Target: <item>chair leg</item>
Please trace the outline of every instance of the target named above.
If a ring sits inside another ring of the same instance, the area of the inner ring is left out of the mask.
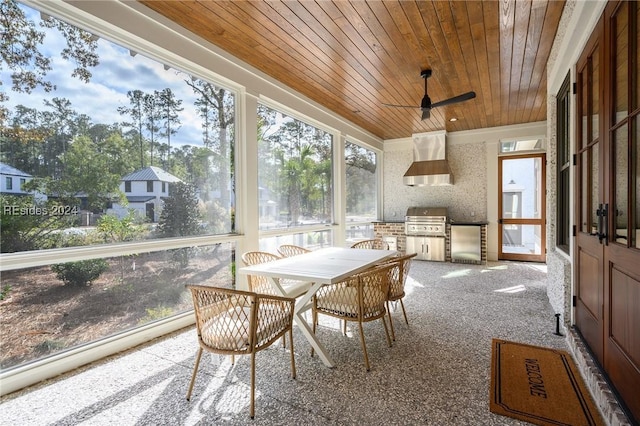
[[[392,347],[392,343],[390,337],[387,325],[385,319],[385,317],[384,314],[381,318],[382,321],[384,326],[385,331],[388,344],[389,347]]]
[[[406,312],[402,299],[399,300],[401,305],[405,321],[407,325],[409,325]]]
[[[392,340],[394,341],[396,340],[392,317],[391,312],[390,306],[390,302],[388,300],[387,302],[387,310],[389,318],[391,332]]]
[[[296,377],[296,373],[295,360],[293,342],[293,337],[292,326],[289,330],[290,350],[291,358],[292,378],[295,379]]]
[[[370,367],[366,345],[363,328],[363,325],[361,321],[359,321],[359,325],[360,335],[361,344],[364,356],[366,371],[370,371]]]
[[[312,329],[314,336],[316,332],[316,328],[318,319],[318,315],[317,311],[313,310],[312,315]],[[312,345],[311,350],[311,357],[315,356],[314,355],[314,349]]]
[[[347,336],[347,321],[345,320],[343,320],[343,335]]]
[[[204,348],[200,347],[197,353],[194,368],[191,379],[186,398],[188,400],[190,400],[190,398],[195,381],[197,371],[199,367],[200,362],[203,349]]]
[[[254,419],[255,405],[255,352],[251,352],[251,388],[250,411],[250,415],[251,419]]]

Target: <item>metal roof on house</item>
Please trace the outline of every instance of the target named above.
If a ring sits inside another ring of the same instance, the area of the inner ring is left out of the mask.
[[[20,176],[27,177],[31,177],[33,176],[29,174],[22,171],[18,169],[1,162],[0,163],[0,174],[5,175]]]
[[[172,183],[173,182],[182,182],[179,178],[160,168],[154,166],[151,166],[135,171],[126,176],[122,178],[122,181],[159,181]]]

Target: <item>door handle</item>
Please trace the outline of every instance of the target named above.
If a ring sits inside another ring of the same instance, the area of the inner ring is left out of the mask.
[[[598,225],[597,234],[600,244],[605,240],[605,244],[607,243],[608,217],[608,204],[606,203],[604,204],[600,204],[597,213],[598,216],[597,227]]]

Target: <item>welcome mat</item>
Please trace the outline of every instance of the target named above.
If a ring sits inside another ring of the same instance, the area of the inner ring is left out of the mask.
[[[496,339],[492,339],[491,385],[490,392],[490,412],[515,418],[539,425],[605,426],[605,424],[586,387],[570,355],[564,351]]]

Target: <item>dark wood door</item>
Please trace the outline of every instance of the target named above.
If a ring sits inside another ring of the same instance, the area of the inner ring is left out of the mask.
[[[576,193],[575,295],[576,299],[575,324],[633,417],[640,421],[640,325],[640,90],[638,84],[640,57],[640,15],[638,2],[610,2],[577,66]]]
[[[603,146],[601,142],[602,128],[601,118],[602,70],[600,31],[595,31],[577,67],[577,86],[576,167],[576,202],[575,277],[575,324],[600,364],[604,365],[603,337],[604,333],[603,303],[604,287],[603,263],[604,259],[604,232],[601,213],[604,207],[605,190],[603,168]]]
[[[640,92],[638,78],[640,67],[640,5],[634,1],[609,4],[605,12],[605,40],[611,50],[605,72],[608,90],[605,104],[607,113],[604,118],[607,139],[604,154],[605,185],[607,190],[605,202],[608,207],[605,219],[607,236],[604,251],[604,355],[604,368],[636,418],[640,420],[640,149]]]

